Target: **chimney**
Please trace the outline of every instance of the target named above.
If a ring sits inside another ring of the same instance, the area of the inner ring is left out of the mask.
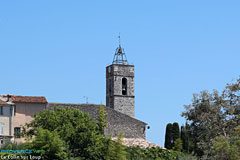
[[[11,99],[11,95],[9,93],[7,96],[7,101],[5,102],[9,102]]]

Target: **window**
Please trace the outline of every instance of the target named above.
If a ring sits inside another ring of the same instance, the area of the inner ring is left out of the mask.
[[[127,95],[127,80],[128,79],[124,78],[122,80],[122,95]]]
[[[110,78],[109,80],[109,93],[111,96],[112,92],[111,94],[112,90],[112,83]]]
[[[0,106],[0,115],[3,115],[3,106]]]
[[[0,135],[3,135],[4,133],[4,123],[0,122]]]
[[[20,127],[15,127],[14,130],[14,137],[16,138],[20,138],[21,137],[20,132]]]

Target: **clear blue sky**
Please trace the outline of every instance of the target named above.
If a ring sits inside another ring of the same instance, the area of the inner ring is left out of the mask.
[[[152,127],[147,132],[147,139],[157,144],[164,145],[165,127],[167,123],[176,121],[182,124],[186,121],[180,115],[184,109],[183,104],[191,104],[192,94],[205,89],[210,90],[214,89],[222,90],[227,83],[239,77],[240,59],[240,2],[215,0],[187,1],[158,1],[137,1],[133,0],[113,1],[84,1],[74,0],[68,1],[54,0],[28,1],[23,0],[19,1],[0,1],[0,59],[1,65],[0,84],[0,94],[9,94],[37,96],[46,96],[49,102],[85,103],[83,96],[88,96],[90,103],[105,103],[105,67],[112,62],[115,49],[118,44],[117,35],[121,33],[121,41],[130,63],[135,65],[136,109],[136,118],[146,122]]]

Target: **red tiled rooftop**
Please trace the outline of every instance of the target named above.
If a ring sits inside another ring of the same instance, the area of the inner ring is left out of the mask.
[[[13,104],[14,103],[47,103],[47,101],[45,97],[42,97],[38,96],[40,97],[34,96],[11,96]]]
[[[1,100],[0,99],[0,104],[3,104],[1,105],[6,104],[7,104],[7,103]]]
[[[8,98],[9,97],[13,103],[47,103],[47,99],[43,96],[23,96],[7,95],[1,95],[5,98]]]

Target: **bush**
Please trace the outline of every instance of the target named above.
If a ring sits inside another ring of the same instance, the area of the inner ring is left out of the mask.
[[[132,160],[175,160],[177,156],[176,152],[164,149],[158,148],[160,147],[155,147],[143,149],[139,147],[127,147],[126,150],[128,154],[127,155],[127,159]]]

